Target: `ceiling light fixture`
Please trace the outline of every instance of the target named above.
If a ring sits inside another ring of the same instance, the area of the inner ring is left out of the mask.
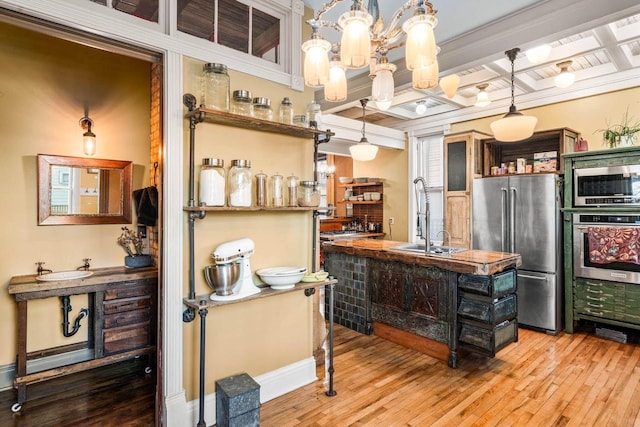
[[[362,137],[359,143],[356,144],[349,147],[350,152],[353,160],[362,161],[368,161],[373,160],[376,156],[379,147],[369,143],[366,137],[365,132],[365,108],[369,100],[365,98],[360,100],[362,107],[363,114],[362,119]]]
[[[440,86],[443,91],[448,98],[451,99],[455,96],[455,93],[460,83],[460,77],[456,74],[451,74],[440,79]]]
[[[380,63],[375,66],[375,74],[372,85],[372,98],[378,108],[383,111],[388,109],[391,105],[393,101],[395,86],[393,76],[393,72],[397,71],[394,64],[388,62],[386,48],[381,48],[381,54]]]
[[[559,88],[565,88],[571,86],[575,81],[575,74],[567,70],[572,64],[572,60],[568,60],[556,64],[559,69],[560,67],[560,73],[555,77],[554,82],[555,86]]]
[[[547,44],[544,44],[527,50],[525,54],[530,62],[534,64],[539,64],[547,59],[551,51],[551,46]]]
[[[83,134],[83,150],[85,155],[91,156],[95,154],[96,148],[96,135],[92,131],[93,122],[90,118],[85,116],[80,119],[79,123],[81,127],[85,131]]]
[[[526,116],[516,110],[514,98],[515,84],[514,79],[515,77],[514,62],[520,49],[514,48],[505,52],[511,63],[511,105],[507,114],[502,118],[491,123],[490,126],[495,138],[500,141],[510,142],[522,140],[530,137],[533,133],[537,122],[537,118],[532,116]]]
[[[329,63],[329,76],[324,89],[325,100],[332,102],[337,102],[346,100],[347,96],[347,84],[345,71],[340,60],[339,49],[339,45],[332,45],[332,57]]]
[[[420,100],[415,103],[417,104],[415,110],[416,114],[420,115],[424,115],[426,113],[427,109],[426,101],[422,100]]]
[[[395,65],[389,63],[386,57],[388,51],[406,45],[405,52],[406,67],[413,72],[414,89],[431,89],[438,84],[437,48],[434,35],[434,29],[437,24],[436,13],[430,2],[422,0],[409,0],[397,9],[386,27],[384,21],[379,15],[378,0],[369,0],[365,10],[362,0],[352,0],[351,8],[340,16],[337,23],[323,19],[324,14],[342,2],[342,0],[332,0],[323,5],[314,17],[306,22],[312,27],[311,39],[303,43],[302,48],[305,53],[304,69],[305,85],[312,87],[324,86],[329,76],[329,65],[324,63],[319,57],[328,54],[330,46],[319,34],[319,30],[325,26],[341,32],[340,56],[343,67],[354,69],[369,66],[371,78],[375,87],[374,92],[379,95],[381,87],[387,88],[395,70]],[[400,26],[401,18],[410,8],[414,8],[414,15]],[[379,108],[390,104],[388,100],[380,100],[374,95],[374,100]],[[459,82],[444,92],[452,99]],[[376,83],[379,74],[384,77]]]
[[[481,84],[476,86],[479,91],[477,95],[476,96],[476,101],[474,105],[478,107],[483,107],[489,105],[491,102],[489,98],[489,96],[486,90],[489,85],[485,83],[486,84]]]

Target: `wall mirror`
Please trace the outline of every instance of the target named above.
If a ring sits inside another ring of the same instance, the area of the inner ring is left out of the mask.
[[[131,224],[132,173],[133,169],[132,161],[124,161],[39,154],[38,159],[38,215],[39,225]]]

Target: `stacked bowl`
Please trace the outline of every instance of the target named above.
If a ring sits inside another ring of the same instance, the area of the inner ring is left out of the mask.
[[[292,267],[284,266],[282,267],[275,267],[260,269],[256,273],[264,283],[268,284],[273,289],[280,290],[293,288],[296,283],[300,282],[307,271],[307,269],[303,267]]]

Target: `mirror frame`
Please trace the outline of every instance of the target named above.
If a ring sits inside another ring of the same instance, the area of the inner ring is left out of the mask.
[[[130,224],[132,219],[132,181],[133,165],[131,161],[125,161],[64,156],[38,154],[38,225],[78,225],[101,224]],[[121,197],[120,202],[122,211],[118,214],[81,214],[51,215],[50,191],[51,187],[51,166],[61,166],[85,168],[114,169],[122,171],[122,176],[120,193]]]

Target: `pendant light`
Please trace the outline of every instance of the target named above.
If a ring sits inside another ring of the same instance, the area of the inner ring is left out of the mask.
[[[386,55],[387,51],[386,49],[382,49],[380,63],[375,66],[375,74],[372,86],[372,98],[375,102],[378,109],[385,111],[392,105],[395,89],[393,74],[396,70],[396,65],[389,63]]]
[[[460,83],[460,77],[456,74],[451,74],[440,79],[440,86],[443,91],[448,98],[451,99],[455,96],[455,93]]]
[[[412,72],[412,82],[413,88],[418,89],[424,90],[431,89],[437,86],[438,82],[439,66],[437,60],[430,65],[423,67],[419,68],[415,68]]]
[[[547,59],[550,53],[552,48],[549,44],[544,44],[532,48],[527,50],[525,54],[530,62],[534,64],[538,64],[541,63]]]
[[[560,72],[554,79],[554,83],[556,87],[561,88],[565,88],[571,86],[575,81],[575,74],[571,72],[567,69],[572,65],[572,60],[568,60],[556,64],[559,69],[560,67]]]
[[[329,77],[325,85],[324,90],[325,100],[332,102],[338,102],[346,100],[347,96],[347,81],[345,71],[340,60],[339,49],[340,51],[339,45],[336,44],[332,46],[332,57],[329,63]]]
[[[503,118],[491,123],[490,126],[495,138],[500,141],[509,142],[517,141],[525,139],[529,137],[533,134],[537,122],[537,118],[532,116],[526,116],[516,110],[514,99],[514,92],[515,88],[514,77],[515,73],[514,68],[514,62],[520,49],[514,48],[505,52],[511,63],[511,105],[508,112]]]
[[[432,65],[436,60],[436,45],[434,33],[434,29],[437,24],[437,19],[434,11],[430,3],[426,2],[415,9],[414,16],[410,18],[403,24],[402,29],[407,35],[405,47],[405,63],[408,70],[420,69]],[[425,6],[429,9],[428,14]]]
[[[305,54],[303,73],[306,86],[313,87],[319,87],[324,85],[329,78],[329,68],[328,53],[331,48],[331,43],[323,39],[319,34],[315,28],[310,40],[305,41],[302,45],[302,49]]]
[[[488,94],[486,91],[488,84],[484,83],[486,84],[481,84],[476,86],[476,88],[480,90],[476,96],[476,101],[474,105],[474,106],[483,107],[489,105],[491,102]]]
[[[349,148],[353,160],[362,161],[368,161],[373,160],[376,156],[379,147],[369,143],[365,135],[365,108],[369,100],[365,98],[360,100],[362,107],[363,114],[362,119],[362,137],[359,143],[351,146]]]
[[[349,11],[340,16],[339,21],[339,25],[342,29],[341,44],[341,56],[343,66],[351,69],[364,67],[368,65],[371,52],[371,39],[369,29],[373,22],[372,16],[368,13],[360,8],[360,1],[354,0],[352,7]]]

